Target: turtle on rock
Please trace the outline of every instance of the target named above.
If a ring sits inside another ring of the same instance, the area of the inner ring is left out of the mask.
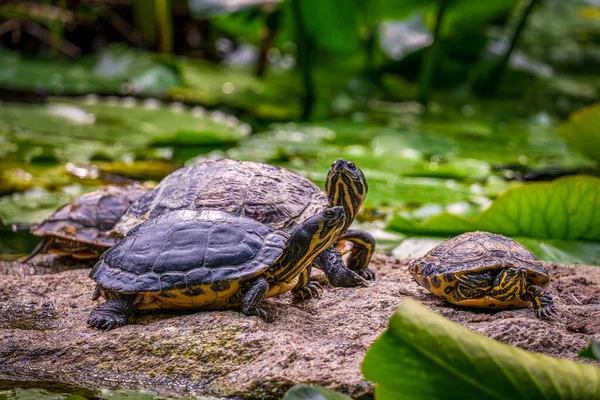
[[[334,245],[327,248],[315,258],[314,265],[323,270],[332,285],[346,287],[367,285],[364,279],[375,280],[375,274],[367,267],[375,248],[375,241],[369,233],[349,228],[367,195],[368,185],[362,171],[352,162],[341,159],[333,162],[325,182],[325,192],[307,178],[281,167],[255,162],[221,159],[204,161],[175,171],[163,179],[155,188],[138,199],[127,211],[114,228],[116,234],[125,236],[130,229],[144,221],[153,219],[169,211],[183,209],[197,210],[216,209],[235,213],[251,218],[277,230],[292,230],[307,218],[329,207],[342,206],[346,215],[344,225],[335,238]],[[341,247],[345,241],[352,243],[346,267],[336,246]]]
[[[53,214],[39,224],[32,227],[30,231],[33,235],[41,236],[42,240],[23,262],[28,262],[36,255],[43,252],[62,255],[70,255],[78,259],[89,259],[98,258],[101,253],[121,239],[120,236],[111,234],[112,229],[132,203],[150,189],[138,183],[122,186],[110,185],[89,193],[84,194],[72,202],[61,207]]]
[[[264,299],[289,290],[296,296],[316,290],[318,285],[309,282],[308,267],[316,256],[335,241],[346,220],[344,208],[332,206],[305,219],[289,231],[275,230],[253,219],[237,214],[216,210],[180,210],[164,213],[133,228],[122,241],[103,254],[89,275],[97,282],[94,299],[101,296],[108,300],[91,312],[87,323],[92,327],[106,330],[125,325],[136,310],[163,309],[211,309],[240,308],[245,315],[255,315],[270,323],[273,319],[260,307]]]
[[[553,319],[557,316],[551,296],[546,289],[550,281],[549,274],[538,259],[526,248],[514,240],[498,234],[477,231],[465,233],[445,241],[435,247],[422,257],[411,261],[408,267],[410,273],[421,286],[451,303],[462,306],[501,309],[528,306],[531,302],[536,316],[543,319]]]

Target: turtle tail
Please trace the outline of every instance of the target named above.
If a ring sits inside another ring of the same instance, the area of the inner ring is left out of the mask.
[[[54,239],[49,237],[44,237],[40,242],[28,256],[20,261],[24,263],[28,263],[33,257],[41,253],[43,253],[47,251],[52,245],[54,243]]]

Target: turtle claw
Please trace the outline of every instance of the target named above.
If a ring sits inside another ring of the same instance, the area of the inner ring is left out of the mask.
[[[355,272],[360,276],[366,280],[368,281],[370,280],[374,281],[376,279],[376,275],[370,268],[366,267],[364,268],[359,270],[353,271]]]
[[[311,299],[320,297],[323,290],[322,286],[317,282],[309,282],[307,285],[294,291],[293,296],[297,299],[305,300],[306,299],[311,298]]]
[[[128,317],[124,315],[112,312],[108,312],[101,310],[95,310],[91,313],[87,323],[92,327],[100,330],[107,331],[112,330],[112,329],[126,325],[128,322]]]
[[[254,306],[247,306],[249,307],[245,307],[242,311],[245,315],[250,316],[257,316],[263,320],[264,322],[271,323],[274,321],[274,317],[266,312],[264,309]]]
[[[368,287],[368,282],[356,272],[344,267],[345,268],[339,269],[338,273],[328,276],[328,280],[331,285],[335,287]]]
[[[546,307],[534,309],[535,316],[541,319],[553,321],[558,319],[559,315],[557,311],[555,310],[553,306],[548,306]]]

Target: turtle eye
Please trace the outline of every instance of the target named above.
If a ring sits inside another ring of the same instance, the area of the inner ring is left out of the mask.
[[[325,218],[333,218],[335,213],[332,211],[325,211],[323,215],[324,215]]]
[[[349,169],[353,171],[357,169],[356,165],[352,162],[348,162],[347,165]]]

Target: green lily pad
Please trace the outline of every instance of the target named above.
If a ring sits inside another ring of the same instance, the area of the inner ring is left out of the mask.
[[[433,312],[413,299],[407,299],[402,302],[392,317],[388,328],[369,349],[362,364],[362,370],[366,379],[376,383],[375,396],[378,400],[397,399],[488,399],[590,399],[597,398],[600,393],[600,368],[593,366],[533,353],[498,342],[462,327]]]
[[[114,45],[96,55],[84,57],[78,61],[44,60],[34,60],[25,58],[15,53],[4,51],[0,51],[0,87],[5,88],[32,91],[45,91],[55,95],[94,93],[119,94],[138,93],[158,95],[165,92],[167,88],[178,85],[180,80],[175,72],[157,60],[153,54],[126,48],[118,45]]]
[[[166,106],[155,100],[150,100],[140,103],[132,98],[104,98],[100,103],[96,97],[87,97],[76,103],[54,102],[47,105],[29,105],[5,104],[0,109],[0,138],[5,144],[2,156],[6,159],[17,161],[54,163],[61,162],[86,162],[96,159],[106,159],[130,162],[134,159],[148,159],[169,160],[174,151],[164,151],[170,147],[207,146],[212,149],[216,146],[227,146],[247,136],[252,129],[232,116],[221,112],[208,113],[202,108],[188,108],[177,104]]]
[[[298,384],[291,388],[285,395],[282,400],[352,400],[349,396],[322,387],[316,386],[310,386],[302,384]]]
[[[448,213],[443,213],[421,223],[416,223],[396,214],[390,221],[387,228],[403,232],[438,234],[446,235],[478,230],[489,231],[510,236],[523,236],[537,238],[594,240],[600,242],[600,178],[580,175],[561,178],[549,183],[534,183],[511,188],[493,202],[488,209],[475,218],[467,219]]]

